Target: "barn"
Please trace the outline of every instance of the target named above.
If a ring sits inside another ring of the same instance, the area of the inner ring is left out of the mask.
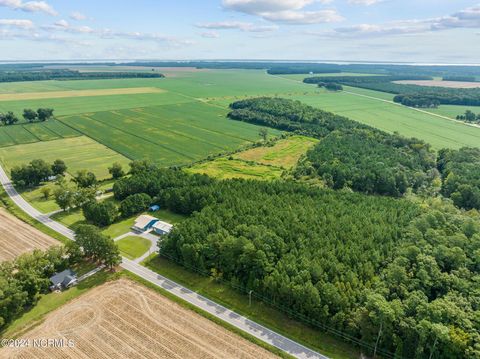
[[[141,215],[136,219],[134,224],[132,227],[133,230],[139,232],[145,232],[151,229],[155,223],[159,221],[159,219],[152,216],[146,215]]]
[[[153,226],[153,231],[157,234],[161,235],[168,234],[171,230],[173,227],[173,225],[159,220]]]

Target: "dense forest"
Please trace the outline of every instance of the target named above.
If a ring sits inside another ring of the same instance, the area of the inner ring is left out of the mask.
[[[392,81],[411,80],[431,80],[431,77],[425,76],[338,76],[326,77],[317,76],[304,78],[304,82],[312,84],[327,83],[338,83],[345,85],[396,94],[394,101],[408,106],[417,107],[434,107],[440,104],[475,106],[480,105],[480,88],[475,88],[467,89],[425,86],[396,83]]]
[[[478,358],[480,340],[478,313],[480,306],[480,292],[477,287],[480,262],[480,229],[477,217],[471,218],[447,204],[436,202],[420,206],[411,201],[307,187],[295,182],[268,182],[237,180],[219,181],[200,175],[190,175],[178,170],[149,168],[117,181],[114,187],[115,198],[122,199],[137,193],[146,193],[164,208],[191,216],[176,227],[161,243],[160,254],[187,266],[208,273],[244,291],[253,290],[257,296],[295,316],[313,321],[341,331],[373,346],[378,339],[379,349],[405,357],[430,358]]]
[[[421,140],[405,138],[396,134],[392,135],[337,115],[314,108],[297,101],[278,98],[255,98],[232,103],[229,118],[294,132],[322,139],[319,143],[308,152],[305,160],[300,163],[295,172],[296,177],[307,175],[319,175],[327,186],[337,189],[347,187],[356,191],[401,197],[410,188],[415,191],[428,190],[439,173],[435,168],[435,156],[428,145]]]
[[[0,82],[38,81],[49,80],[72,80],[95,79],[107,79],[130,78],[160,78],[165,76],[159,73],[135,72],[81,72],[73,70],[68,70],[48,70],[0,71]]]
[[[353,130],[349,131],[335,131],[328,135],[318,144],[307,152],[306,158],[298,165],[295,172],[296,177],[311,174],[312,170],[322,178],[327,186],[335,189],[348,188],[369,194],[378,194],[398,197],[404,195],[409,188],[416,192],[427,192],[432,186],[433,181],[438,177],[438,172],[435,168],[435,155],[430,151],[429,146],[418,140],[389,135],[379,131],[361,130]]]
[[[438,157],[438,168],[443,177],[442,194],[452,199],[455,204],[459,207],[467,209],[480,209],[480,149],[476,148],[463,148],[459,150],[444,149],[440,151]]]

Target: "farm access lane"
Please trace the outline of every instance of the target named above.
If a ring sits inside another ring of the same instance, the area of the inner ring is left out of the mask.
[[[122,258],[122,262],[121,267],[158,286],[187,302],[237,328],[281,350],[294,357],[304,359],[327,359],[329,358],[308,348],[288,338],[228,309],[223,306],[196,293],[186,288],[175,282],[168,279],[137,263],[126,258]],[[26,201],[21,196],[13,186],[2,166],[0,166],[0,181],[6,192],[13,201],[18,206],[26,213],[43,224],[70,239],[74,241],[74,232],[65,226],[51,219],[34,208]]]

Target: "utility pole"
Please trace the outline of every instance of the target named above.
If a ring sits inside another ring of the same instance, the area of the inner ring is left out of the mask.
[[[380,326],[377,338],[375,345],[373,356],[375,358],[377,350],[378,345],[382,332],[383,321],[382,323],[381,321]]]
[[[251,304],[251,299],[253,291],[254,290],[250,290],[249,293],[249,305],[248,305],[250,308]]]

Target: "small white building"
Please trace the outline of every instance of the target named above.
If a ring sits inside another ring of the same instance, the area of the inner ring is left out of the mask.
[[[153,225],[159,221],[159,219],[152,216],[146,215],[141,215],[136,219],[134,224],[132,227],[133,230],[139,232],[145,232],[151,229],[152,229]]]
[[[173,225],[159,220],[154,224],[153,225],[153,231],[157,234],[162,235],[167,234],[172,230],[173,226]]]

